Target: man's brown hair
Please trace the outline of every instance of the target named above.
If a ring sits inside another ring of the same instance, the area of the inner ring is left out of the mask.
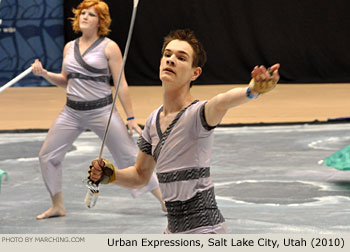
[[[162,49],[162,54],[164,54],[164,51],[166,47],[171,41],[175,40],[179,40],[188,42],[191,46],[193,50],[194,53],[193,58],[193,62],[192,66],[194,67],[198,67],[198,66],[202,68],[206,62],[207,58],[206,52],[203,46],[195,36],[193,31],[192,31],[188,29],[178,29],[180,30],[171,31],[164,39],[164,41]]]

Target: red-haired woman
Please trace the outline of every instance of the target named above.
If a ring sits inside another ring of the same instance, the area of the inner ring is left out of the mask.
[[[71,148],[72,144],[82,132],[88,129],[93,131],[101,138],[103,137],[113,101],[112,89],[109,83],[111,77],[117,81],[122,65],[122,56],[119,45],[105,36],[110,32],[109,28],[111,21],[108,5],[104,2],[99,0],[85,0],[73,11],[72,26],[74,31],[82,34],[79,38],[66,44],[63,54],[63,61],[61,73],[53,73],[44,69],[40,61],[36,60],[32,65],[34,74],[41,76],[51,83],[66,89],[67,103],[51,127],[39,154],[39,159],[43,178],[52,200],[52,207],[38,216],[37,219],[42,219],[50,217],[64,216],[66,214],[62,194],[62,171],[61,164],[67,151]],[[126,115],[129,131],[129,135],[123,120],[116,109],[112,117],[106,144],[118,167],[124,168],[134,164],[136,159],[138,149],[131,136],[134,129],[140,134],[141,130],[135,120],[127,82],[123,73],[118,95]],[[161,203],[164,212],[165,207],[161,197],[158,181],[154,173],[147,186],[143,188],[132,190],[132,195],[135,197],[150,190]]]

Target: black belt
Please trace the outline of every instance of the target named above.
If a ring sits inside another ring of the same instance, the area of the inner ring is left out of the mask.
[[[81,79],[95,81],[100,82],[109,83],[110,77],[111,76],[96,76],[94,77],[85,75],[78,73],[69,73],[67,76],[68,79]]]
[[[178,181],[182,181],[193,180],[197,179],[210,177],[210,168],[208,167],[203,167],[201,168],[194,168],[178,171],[171,172],[165,173],[156,173],[159,183],[168,183]]]
[[[213,187],[209,189],[198,193],[190,199],[185,201],[179,201],[165,202],[168,214],[168,230],[173,233],[183,232],[194,229],[200,227],[209,226],[213,226],[224,222],[225,220],[217,207],[217,204],[215,198],[214,189]]]
[[[99,99],[91,101],[74,101],[67,98],[66,106],[67,104],[67,106],[76,110],[91,110],[103,107],[108,105],[112,103],[113,101],[113,96],[111,93],[109,96]]]

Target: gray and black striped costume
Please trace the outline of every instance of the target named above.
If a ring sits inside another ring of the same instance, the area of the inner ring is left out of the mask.
[[[226,233],[226,228],[225,221],[219,210],[215,199],[214,186],[210,177],[210,157],[213,141],[213,127],[209,127],[205,119],[204,112],[204,108],[206,101],[197,101],[197,100],[179,113],[165,131],[162,133],[159,121],[159,116],[163,106],[154,111],[147,120],[142,136],[139,137],[138,143],[140,150],[152,156],[156,162],[156,170],[163,197],[168,211],[168,226],[164,233]]]

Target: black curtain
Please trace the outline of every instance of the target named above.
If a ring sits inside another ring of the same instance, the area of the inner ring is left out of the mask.
[[[250,72],[256,64],[268,66],[278,61],[281,65],[280,73],[282,83],[333,83],[350,82],[350,55],[349,51],[350,41],[350,0],[292,0],[288,1],[280,0],[267,0],[263,1],[251,0],[140,0],[138,7],[135,25],[125,71],[129,85],[148,85],[159,84],[158,73],[160,54],[163,38],[171,30],[182,28],[190,28],[194,31],[205,47],[208,54],[208,60],[197,83],[204,84],[216,84],[247,83],[250,79]],[[122,51],[124,50],[130,23],[133,4],[131,0],[106,0],[110,8],[112,20],[112,33],[108,36],[118,43]],[[65,0],[65,37],[66,43],[79,35],[73,33],[68,18],[72,16],[71,9],[79,4],[78,0]]]

